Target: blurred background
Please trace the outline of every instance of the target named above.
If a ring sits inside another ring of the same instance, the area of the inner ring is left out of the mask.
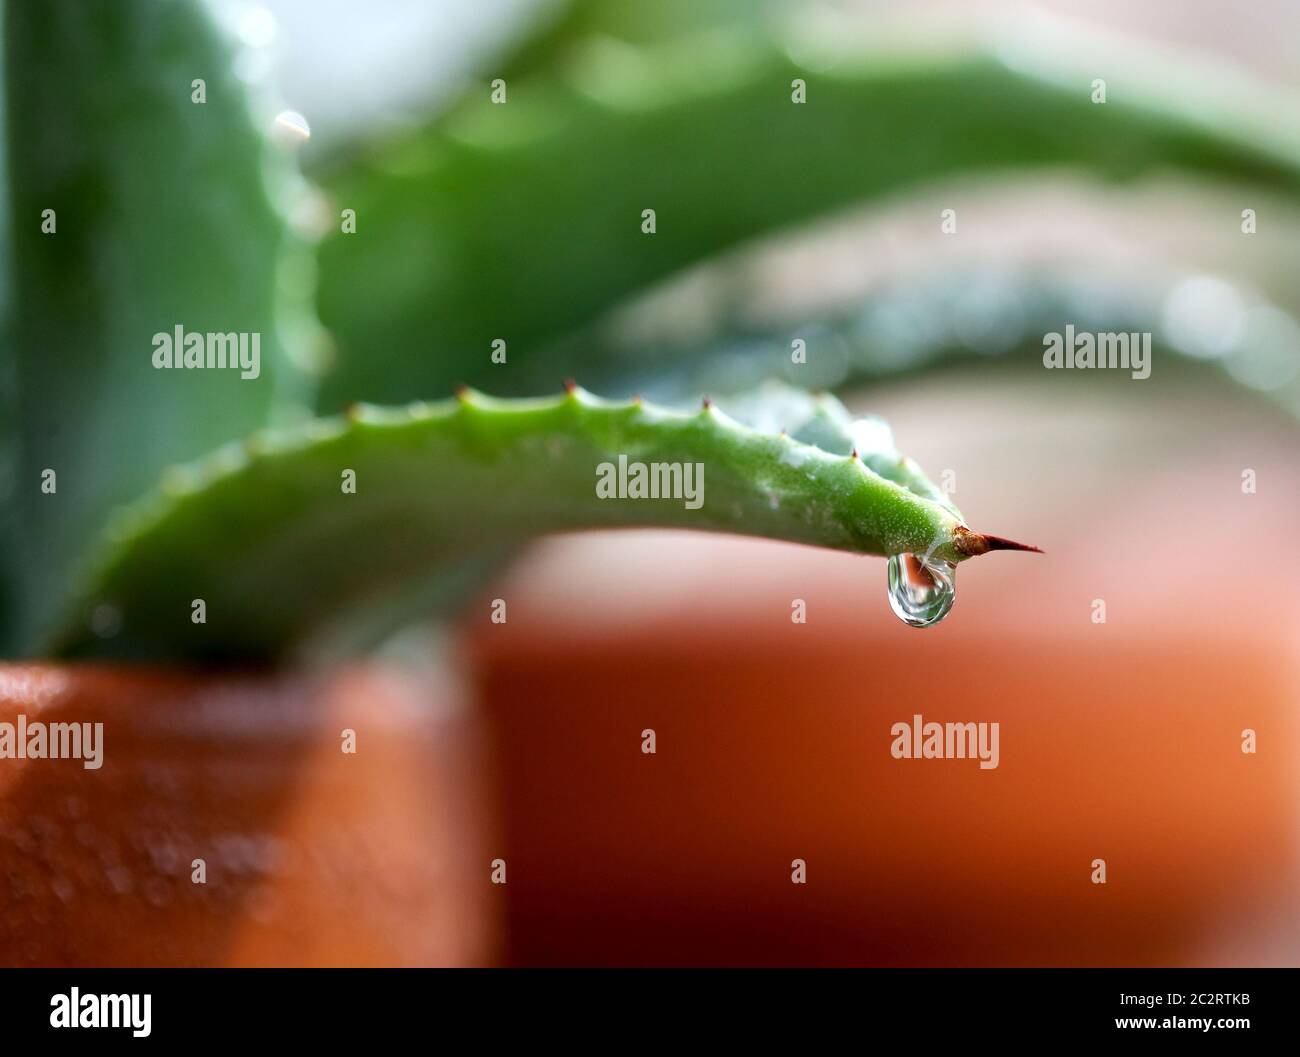
[[[291,400],[317,410],[442,396],[460,381],[500,394],[551,392],[567,374],[603,395],[720,403],[769,379],[839,394],[854,412],[877,414],[976,527],[1038,544],[1045,555],[996,554],[960,567],[958,603],[942,625],[918,633],[889,612],[883,560],[717,536],[628,531],[544,539],[481,582],[453,619],[406,629],[367,656],[321,670],[267,675],[13,663],[0,668],[0,713],[104,717],[115,740],[102,773],[4,762],[0,775],[0,959],[8,964],[993,965],[1293,965],[1300,962],[1300,576],[1287,538],[1300,513],[1300,301],[1294,280],[1300,220],[1300,10],[1287,3],[935,3],[664,4],[271,0],[221,8],[272,166],[291,165],[284,240],[311,258],[276,295],[310,305],[279,316]],[[890,727],[918,712],[928,720],[1000,723],[1001,766],[892,759]],[[1153,372],[1043,370],[1042,336],[1070,322],[1082,330],[1151,331]],[[659,208],[655,250],[617,219]],[[507,83],[509,121],[485,117],[496,77]],[[339,759],[337,730],[359,728],[365,751]],[[188,883],[194,849],[208,849],[212,881]],[[486,352],[498,332],[510,335],[510,364],[492,366]],[[356,204],[357,236],[336,233],[338,209]],[[793,76],[808,80],[805,107],[789,104]],[[792,339],[807,341],[808,363],[790,363]],[[791,884],[791,860],[807,862],[807,884]],[[508,600],[508,623],[488,619],[496,598]],[[807,602],[807,624],[790,622],[792,599]]]

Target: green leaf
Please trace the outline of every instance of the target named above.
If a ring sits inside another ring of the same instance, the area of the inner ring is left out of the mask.
[[[339,159],[321,177],[339,206],[357,210],[357,233],[335,236],[321,247],[320,312],[339,340],[340,366],[324,388],[321,407],[335,409],[356,398],[389,403],[440,392],[461,381],[514,393],[536,387],[536,374],[516,367],[545,363],[552,375],[589,374],[588,347],[553,343],[651,283],[763,233],[856,203],[878,201],[933,181],[1013,170],[1071,167],[1116,179],[1173,170],[1295,193],[1300,189],[1300,143],[1293,114],[1281,108],[1273,125],[1260,120],[1260,100],[1223,75],[1147,50],[1136,64],[1109,43],[1051,36],[927,54],[885,38],[870,49],[847,47],[826,70],[793,60],[779,42],[744,23],[633,44],[592,30],[522,64],[529,74],[509,82],[508,102],[494,105],[485,86],[419,133]],[[491,363],[488,350],[498,337],[508,343],[510,371]],[[1092,103],[1092,78],[1110,75],[1107,102]],[[807,82],[807,103],[791,102],[791,81]],[[656,233],[642,233],[642,210],[656,210]]]
[[[104,525],[110,508],[144,493],[167,464],[194,457],[271,421],[274,406],[305,402],[311,393],[290,359],[290,347],[301,348],[285,293],[308,262],[284,215],[303,187],[285,159],[269,149],[252,115],[244,84],[234,71],[234,53],[197,2],[42,0],[5,5],[4,65],[14,292],[11,341],[17,397],[13,489],[5,550],[22,644],[48,623],[71,563]],[[185,331],[259,334],[260,376],[245,380],[237,369],[159,370],[152,365],[153,335]],[[55,492],[41,491],[44,471],[53,470]],[[204,81],[205,102],[195,102],[193,81]]]
[[[739,533],[875,555],[915,551],[954,561],[1010,544],[969,531],[915,466],[881,443],[870,454],[871,469],[859,456],[806,444],[785,433],[749,428],[710,405],[687,413],[641,403],[602,401],[575,387],[559,398],[502,401],[466,391],[456,400],[398,410],[359,408],[343,418],[257,437],[219,452],[193,468],[171,472],[161,492],[120,517],[86,578],[61,648],[72,654],[245,660],[272,657],[346,621],[349,612],[384,613],[393,597],[419,595],[470,562],[504,552],[539,534],[594,528],[649,526]],[[840,448],[856,429],[842,409],[828,398],[790,410],[792,429],[820,432]],[[674,497],[637,498],[629,485],[638,465],[678,467]],[[195,601],[203,600],[206,622],[194,623]],[[111,637],[96,637],[89,625],[116,629]],[[782,395],[749,406],[751,416]],[[615,494],[601,497],[601,480],[613,486]],[[865,435],[882,436],[874,421]]]

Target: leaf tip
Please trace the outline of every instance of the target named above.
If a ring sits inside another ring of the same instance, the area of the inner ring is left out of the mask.
[[[1044,553],[1039,547],[1014,541],[1004,537],[983,534],[975,532],[964,525],[960,525],[954,532],[956,549],[962,554],[968,557],[975,556],[998,550]]]

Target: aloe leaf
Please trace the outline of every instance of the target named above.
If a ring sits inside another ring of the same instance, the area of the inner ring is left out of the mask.
[[[856,456],[874,473],[944,507],[960,521],[962,516],[945,493],[928,478],[914,460],[900,454],[895,446],[892,430],[882,419],[874,416],[854,418],[840,400],[828,393],[810,393],[774,380],[770,380],[748,394],[742,394],[728,403],[729,411],[739,420],[760,431],[785,433],[798,442],[814,446],[831,454]]]
[[[982,552],[1019,546],[969,530],[955,511],[869,468],[858,454],[827,451],[783,433],[752,429],[709,404],[687,413],[635,401],[609,402],[572,387],[561,397],[503,401],[465,390],[456,400],[398,410],[358,407],[345,417],[263,435],[169,475],[162,490],[115,521],[103,551],[90,568],[61,648],[72,654],[254,660],[282,654],[351,610],[381,613],[390,597],[439,581],[466,563],[505,550],[539,534],[594,528],[648,526],[741,533],[867,554],[924,553],[955,562]],[[623,459],[628,483],[638,464],[680,468],[675,498],[640,498],[615,483]],[[920,471],[882,448],[872,454],[873,464],[910,484]],[[822,404],[822,412],[843,425],[839,412]],[[201,599],[206,622],[192,620]],[[92,633],[91,626],[114,630],[107,638]],[[617,494],[601,497],[602,478]]]
[[[1293,196],[1300,190],[1300,145],[1293,111],[1282,105],[1272,126],[1260,119],[1260,98],[1234,81],[1149,49],[1138,63],[1082,35],[996,42],[939,53],[912,53],[895,42],[844,53],[825,71],[792,59],[779,42],[744,25],[636,45],[593,33],[509,85],[508,102],[493,105],[485,88],[417,134],[341,158],[319,175],[340,207],[356,209],[357,233],[336,235],[321,248],[320,312],[339,340],[339,369],[325,384],[321,407],[336,408],[355,398],[391,402],[442,391],[461,379],[501,391],[526,391],[532,380],[491,364],[490,344],[505,340],[511,366],[546,361],[552,372],[588,373],[581,345],[554,350],[552,343],[643,287],[760,234],[942,179],[1020,169],[1074,168],[1115,180],[1170,170],[1261,186]],[[1110,75],[1107,102],[1092,103],[1091,81]],[[791,102],[793,80],[807,82],[807,103]],[[656,231],[642,232],[642,210],[656,210]],[[428,355],[431,340],[445,352]]]
[[[307,313],[303,267],[311,264],[285,216],[304,187],[285,157],[269,147],[250,108],[249,92],[235,68],[237,52],[198,2],[44,0],[4,5],[4,62],[13,290],[11,336],[16,401],[13,491],[4,557],[14,578],[19,642],[28,644],[49,619],[69,568],[117,504],[144,494],[167,464],[199,455],[268,423],[276,406],[307,403],[311,392],[290,354],[300,349],[291,302]],[[257,377],[242,377],[240,369],[155,369],[153,339],[180,326],[187,332],[259,335],[260,361]]]
[[[674,291],[660,291],[589,332],[566,338],[599,349],[595,384],[618,391],[642,391],[654,399],[672,400],[677,393],[708,391],[727,399],[732,386],[751,390],[767,378],[840,388],[932,369],[976,366],[977,372],[1043,371],[1044,337],[1073,327],[1078,332],[1152,335],[1143,387],[1158,389],[1165,378],[1200,373],[1208,380],[1225,377],[1278,403],[1293,415],[1300,414],[1300,326],[1292,315],[1245,283],[1175,268],[1099,273],[1078,266],[1050,269],[1037,264],[1019,268],[951,267],[904,276],[835,300],[789,301],[778,311],[755,312],[766,294],[762,283],[745,284],[741,267],[711,276],[705,284],[690,276]],[[675,332],[675,319],[694,310],[701,322],[688,337]],[[1231,342],[1217,344],[1207,321],[1230,324]],[[805,362],[792,362],[791,339],[807,338]],[[1134,372],[1120,369],[1093,377],[1129,380]],[[727,290],[726,296],[701,294],[701,287]]]

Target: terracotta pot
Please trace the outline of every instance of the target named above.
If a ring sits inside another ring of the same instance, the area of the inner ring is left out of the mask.
[[[318,682],[49,667],[0,669],[0,715],[105,722],[105,765],[96,773],[71,762],[0,762],[0,955],[9,964],[464,964],[503,959],[514,964],[1300,964],[1300,767],[1297,717],[1300,566],[1278,557],[1300,512],[1294,424],[1224,394],[1066,391],[1016,393],[1006,378],[983,392],[966,380],[947,405],[937,384],[872,402],[935,474],[954,451],[960,500],[975,525],[1042,543],[1047,556],[990,555],[960,569],[958,605],[942,627],[920,632],[899,625],[885,606],[883,562],[773,544],[669,534],[605,534],[549,542],[492,587],[463,625],[486,737],[462,710],[433,710],[461,696],[432,675],[413,680],[376,667],[352,668]],[[893,759],[890,727],[920,712],[929,720],[999,722],[1000,764]],[[509,884],[490,885],[488,863],[507,860]],[[492,597],[508,599],[509,623],[491,622]],[[343,728],[358,732],[358,754],[339,752]],[[806,600],[808,623],[791,623],[791,599]],[[207,860],[207,885],[190,882],[196,857]],[[793,859],[806,860],[807,884],[791,884]],[[1257,471],[1258,492],[1241,491],[1242,468]],[[656,753],[641,752],[645,729],[656,730]],[[1094,859],[1106,860],[1106,884],[1094,884]],[[1257,752],[1242,752],[1244,730],[1256,732]]]
[[[458,965],[491,962],[498,947],[498,925],[490,887],[479,737],[454,684],[358,666],[319,677],[193,675],[157,670],[12,665],[0,667],[0,721],[103,723],[103,766],[87,770],[79,760],[0,760],[0,961],[8,965]],[[356,753],[343,753],[343,730],[355,731]],[[205,883],[195,883],[197,860],[203,860]]]
[[[753,541],[643,533],[550,541],[490,592],[509,602],[509,624],[491,624],[486,601],[466,628],[500,759],[509,886],[509,958],[523,964],[1195,965],[1300,963],[1299,565],[1287,557],[1290,527],[1300,522],[1295,423],[1228,392],[1093,385],[1000,378],[984,389],[966,375],[950,390],[936,382],[871,400],[934,475],[955,469],[959,501],[975,526],[1042,544],[1046,556],[992,555],[960,567],[956,608],[942,626],[920,632],[901,625],[886,607],[884,562]],[[974,760],[895,760],[890,727],[919,713],[936,722],[999,722],[1000,766],[982,771]],[[807,884],[791,883],[793,859],[807,861]],[[1242,468],[1257,471],[1258,491],[1242,492]],[[791,622],[794,598],[806,601],[807,624]],[[1106,860],[1106,884],[1093,884],[1094,859]],[[642,731],[653,728],[656,754],[642,753]],[[1244,730],[1256,732],[1257,752],[1242,752]],[[1096,599],[1107,603],[1106,623],[1094,622]]]

